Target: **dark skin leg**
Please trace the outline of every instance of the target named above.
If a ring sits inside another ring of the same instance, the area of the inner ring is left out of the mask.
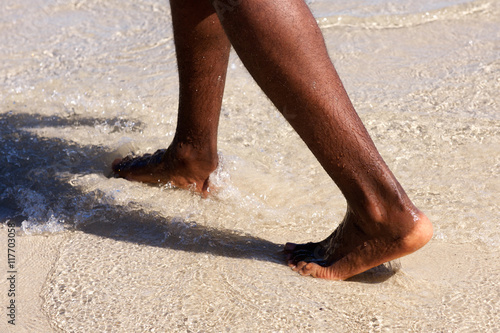
[[[307,245],[286,244],[285,250],[291,267],[300,274],[335,280],[343,280],[386,262],[414,252],[428,242],[432,235],[432,227],[427,217],[414,206],[383,160],[354,109],[329,57],[320,31],[313,16],[304,2],[292,0],[254,0],[242,2],[228,10],[222,11],[216,7],[227,35],[241,59],[256,81],[301,137],[332,179],[339,187],[347,200],[348,208],[346,216],[337,230],[323,242]],[[227,1],[228,6],[235,1]]]
[[[226,1],[218,0],[213,2],[225,32],[243,62],[258,84],[297,132],[345,196],[348,207],[344,220],[331,236],[319,243],[298,244],[286,243],[285,250],[289,265],[299,274],[334,280],[343,280],[386,262],[416,251],[428,242],[432,236],[432,226],[426,216],[414,206],[383,160],[354,109],[329,57],[319,28],[305,3],[294,0],[270,0]],[[206,96],[207,100],[216,96]]]
[[[194,190],[206,196],[209,190],[209,176],[217,166],[217,132],[230,48],[230,44],[209,1],[183,0],[171,2],[171,7],[179,75],[179,96],[178,119],[175,137],[168,148],[136,158],[128,157],[114,161],[112,168],[117,175],[126,179],[148,183],[170,183],[181,188],[194,187]]]

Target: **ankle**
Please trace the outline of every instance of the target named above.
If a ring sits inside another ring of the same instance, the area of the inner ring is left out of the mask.
[[[188,142],[181,142],[175,139],[169,147],[171,159],[172,158],[187,166],[195,166],[200,169],[209,173],[213,172],[217,168],[218,162],[218,156],[216,147],[209,145],[198,146]]]
[[[415,207],[408,197],[404,194],[395,198],[393,197],[391,202],[370,202],[356,209],[349,208],[349,213],[356,216],[357,225],[368,235],[378,235],[401,241],[403,246],[409,248],[416,248],[412,252],[423,246],[432,238],[433,232],[432,224],[425,214]]]

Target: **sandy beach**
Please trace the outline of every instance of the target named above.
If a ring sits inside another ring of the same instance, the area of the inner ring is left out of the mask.
[[[132,244],[82,232],[76,232],[69,235],[20,237],[21,260],[18,267],[19,312],[15,330],[2,323],[2,332],[17,332],[100,331],[104,332],[243,331],[322,331],[347,332],[370,331],[493,332],[498,329],[499,252],[482,252],[471,246],[448,244],[435,240],[420,252],[400,260],[401,269],[393,276],[366,276],[341,283],[336,283],[297,276],[281,263],[248,259],[224,257],[208,252],[204,254]],[[71,265],[57,266],[58,255],[73,260]],[[169,258],[176,262],[182,261],[187,263],[183,268],[169,266]],[[203,261],[203,269],[199,268],[200,255]],[[88,273],[92,279],[85,280]],[[56,314],[48,318],[47,313]]]
[[[488,332],[500,332],[500,150],[500,52],[500,4],[494,0],[464,1],[308,1],[322,30],[330,54],[356,108],[380,152],[415,204],[431,218],[435,230],[433,239],[422,250],[346,281],[333,282],[300,276],[285,265],[282,249],[285,242],[321,241],[339,224],[347,208],[342,195],[304,144],[253,81],[234,51],[231,55],[219,131],[219,166],[211,178],[217,190],[207,200],[186,190],[130,182],[111,176],[110,164],[116,157],[153,152],[169,145],[175,130],[178,96],[177,72],[168,2],[33,0],[21,3],[7,0],[0,15],[0,79],[0,251],[4,254],[0,260],[0,332]]]

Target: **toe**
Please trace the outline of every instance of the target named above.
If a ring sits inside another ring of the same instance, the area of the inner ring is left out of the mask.
[[[311,276],[315,277],[317,271],[321,266],[318,265],[310,262],[311,263],[304,263],[304,265],[302,265],[300,270],[297,272],[303,276],[307,276],[311,275]]]
[[[307,265],[307,263],[303,261],[301,261],[297,263],[291,268],[295,271],[300,273],[300,272],[303,268],[303,267]]]

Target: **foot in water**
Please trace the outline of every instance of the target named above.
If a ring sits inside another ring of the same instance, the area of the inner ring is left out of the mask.
[[[432,238],[432,225],[423,213],[411,214],[404,220],[400,214],[399,223],[393,224],[388,221],[380,223],[374,228],[349,211],[343,221],[331,235],[322,242],[301,244],[287,243],[284,250],[288,264],[293,270],[298,272],[302,275],[333,280],[344,280],[379,265],[414,252],[425,245]]]
[[[117,176],[133,181],[137,181],[152,184],[171,184],[176,187],[183,188],[191,188],[204,196],[208,196],[210,183],[209,178],[210,174],[216,169],[218,161],[217,154],[208,155],[210,154],[201,153],[191,146],[183,144],[173,144],[167,149],[162,149],[157,151],[153,154],[147,154],[136,157],[128,156],[122,159],[116,159],[112,164],[113,171]]]

